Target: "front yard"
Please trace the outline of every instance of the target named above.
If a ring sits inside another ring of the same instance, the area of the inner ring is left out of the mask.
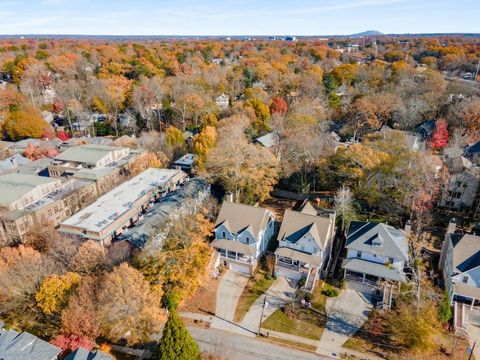
[[[455,338],[450,332],[442,331],[436,338],[437,350],[432,353],[421,355],[415,354],[401,347],[392,339],[383,333],[389,330],[384,327],[384,321],[382,314],[374,311],[368,320],[361,329],[352,337],[343,344],[343,347],[367,354],[369,353],[378,355],[386,359],[413,360],[463,360],[468,359],[468,341],[459,337]]]
[[[253,278],[250,278],[241,295],[238,302],[234,317],[234,322],[241,322],[248,311],[252,305],[259,297],[265,293],[275,280],[272,276],[268,276],[266,271],[260,269]]]
[[[283,309],[277,310],[261,324],[263,328],[284,333],[298,336],[314,340],[319,340],[323,332],[324,327],[326,323],[326,317],[323,315],[311,309],[303,307],[299,307],[292,316],[288,316]]]

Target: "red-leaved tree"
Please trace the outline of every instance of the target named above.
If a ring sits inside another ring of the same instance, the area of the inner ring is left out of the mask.
[[[272,114],[278,114],[283,115],[287,112],[288,108],[288,106],[285,100],[281,97],[275,97],[272,101],[270,108]]]
[[[435,122],[437,123],[436,124],[435,129],[428,143],[431,148],[438,149],[444,148],[448,143],[449,136],[448,127],[447,121],[444,119],[440,119]]]
[[[88,339],[81,337],[77,335],[69,334],[60,334],[51,340],[50,343],[60,348],[64,351],[69,350],[73,352],[74,351],[81,347],[85,348],[89,351],[93,349],[93,342]]]

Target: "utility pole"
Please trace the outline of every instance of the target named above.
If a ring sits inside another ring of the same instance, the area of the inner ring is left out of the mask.
[[[475,341],[470,352],[470,354],[468,360],[471,360],[473,355],[473,351],[474,351],[476,345],[476,341]]]
[[[257,335],[260,335],[261,331],[261,326],[263,318],[264,312],[264,311],[268,305],[267,300],[266,302],[267,295],[265,294],[263,303],[262,308],[261,316],[259,322],[258,330]]]
[[[478,81],[477,80],[478,75],[480,68],[480,60],[479,58],[479,62],[478,62],[475,74],[474,82]]]

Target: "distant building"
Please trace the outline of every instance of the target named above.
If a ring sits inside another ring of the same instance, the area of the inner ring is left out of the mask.
[[[229,201],[225,201],[222,206],[216,221],[215,230],[215,238],[211,244],[218,252],[218,262],[232,270],[251,275],[253,275],[259,259],[266,249],[269,241],[274,234],[275,228],[275,219],[273,213],[266,209],[242,204]]]
[[[61,349],[27,332],[19,333],[14,330],[8,330],[0,329],[0,359],[5,360],[56,360],[61,352]]]
[[[184,155],[175,161],[172,165],[173,168],[179,169],[188,173],[190,173],[192,170],[196,159],[196,155],[188,153]]]
[[[255,138],[255,142],[261,145],[266,148],[271,148],[277,146],[278,146],[280,138],[278,133],[274,131],[266,134],[256,139]]]
[[[297,37],[295,36],[286,36],[285,39],[285,41],[294,42],[298,41],[297,40]]]
[[[130,152],[128,148],[88,144],[67,149],[56,157],[54,163],[49,168],[49,176],[58,177],[72,175],[76,172],[82,169],[91,169],[104,167],[128,156]]]
[[[111,191],[102,196],[93,203],[60,224],[59,231],[86,240],[95,240],[108,247],[117,237],[142,218],[146,211],[155,201],[164,197],[187,180],[187,175],[179,170],[150,168],[130,180],[125,182]]]
[[[0,176],[0,242],[7,243],[21,242],[26,234],[37,226],[48,224],[55,226],[82,208],[95,200],[97,196],[94,182],[73,179],[63,180],[26,174],[15,174]]]
[[[225,110],[229,108],[229,96],[223,93],[217,97],[215,101],[215,102],[217,106],[220,110]]]

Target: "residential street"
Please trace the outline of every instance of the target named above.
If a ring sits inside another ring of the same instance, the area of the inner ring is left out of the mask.
[[[326,327],[320,340],[317,353],[332,356],[346,351],[341,349],[343,344],[350,337],[365,323],[373,306],[362,296],[356,291],[351,289],[347,289],[338,298],[329,298],[326,305],[327,321]]]
[[[213,329],[208,329],[196,327],[187,327],[194,338],[198,343],[202,351],[211,351],[228,358],[230,360],[290,360],[294,359],[299,360],[325,360],[330,358],[325,356],[297,350],[252,338],[247,337],[236,334]]]

